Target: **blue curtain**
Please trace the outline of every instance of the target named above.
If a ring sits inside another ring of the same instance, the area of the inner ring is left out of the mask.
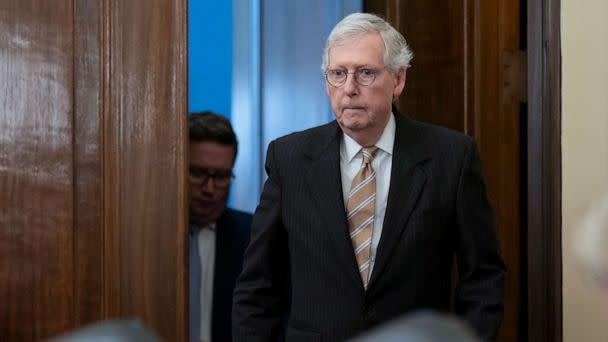
[[[233,14],[231,1],[222,1],[190,0],[189,6],[189,112],[209,110],[231,118],[232,58]]]
[[[258,202],[265,175],[264,164],[266,149],[270,141],[286,134],[326,123],[334,118],[326,95],[323,76],[320,68],[325,39],[335,24],[345,15],[362,10],[362,0],[318,0],[296,1],[274,0],[233,0],[233,44],[232,121],[240,141],[239,154],[235,168],[236,178],[233,185],[230,205],[235,208],[253,212]]]

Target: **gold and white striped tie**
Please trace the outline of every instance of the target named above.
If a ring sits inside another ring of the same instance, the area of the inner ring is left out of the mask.
[[[347,205],[347,218],[350,236],[364,287],[366,288],[369,279],[370,261],[370,250],[374,220],[376,188],[376,176],[371,163],[377,151],[377,147],[362,148],[363,159],[363,163],[361,168],[354,178],[352,182]]]

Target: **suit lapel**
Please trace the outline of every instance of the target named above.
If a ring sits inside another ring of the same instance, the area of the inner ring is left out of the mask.
[[[415,207],[418,199],[426,182],[426,176],[420,164],[431,156],[424,150],[424,146],[413,123],[394,109],[396,124],[396,131],[391,172],[391,177],[386,209],[381,238],[376,253],[376,259],[369,286],[370,288],[381,274],[406,225],[408,219]]]
[[[353,280],[360,282],[357,265],[347,227],[341,180],[340,161],[340,139],[341,131],[335,121],[329,125],[329,131],[319,143],[310,153],[311,165],[306,175],[306,179],[320,210],[322,225],[327,231],[328,238],[332,240],[336,250],[336,255],[340,263],[339,268],[346,271]]]

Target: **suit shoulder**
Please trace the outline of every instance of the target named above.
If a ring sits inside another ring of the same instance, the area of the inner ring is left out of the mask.
[[[248,239],[250,234],[251,226],[253,215],[245,212],[233,209],[227,209],[220,219],[218,223],[221,229],[225,232],[231,232],[230,235],[236,236],[240,236]]]
[[[448,163],[459,163],[475,145],[472,137],[452,129],[418,121],[413,120],[407,117],[398,118],[398,130],[396,133],[396,141],[402,146],[408,146],[404,149],[410,154],[417,155],[421,158],[430,157],[441,164]]]
[[[224,214],[226,219],[230,221],[239,225],[250,226],[253,216],[252,214],[242,211],[234,209],[228,208]]]
[[[449,128],[409,119],[409,126],[405,134],[410,134],[414,136],[409,141],[418,146],[423,150],[426,150],[431,155],[444,156],[448,155],[457,156],[464,156],[475,144],[473,138],[461,132]]]
[[[293,168],[298,168],[302,166],[302,163],[314,158],[323,150],[329,146],[338,138],[341,131],[335,120],[327,124],[311,128],[303,131],[295,132],[272,141],[268,147],[269,154],[267,158],[271,158],[274,161],[275,171],[282,172],[279,170],[297,172]]]
[[[469,144],[473,142],[473,138],[467,135],[462,132],[449,128],[441,126],[423,122],[411,120],[412,124],[428,138],[437,141],[444,141],[450,143],[454,143]]]

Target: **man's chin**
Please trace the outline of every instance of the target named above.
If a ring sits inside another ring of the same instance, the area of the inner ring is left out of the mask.
[[[223,213],[226,209],[226,207],[217,208],[217,207],[210,208],[208,207],[202,208],[198,208],[190,208],[190,222],[204,225],[206,224],[215,223]]]
[[[363,130],[367,127],[367,125],[364,121],[360,120],[342,120],[340,123],[341,128],[346,131],[355,132]]]
[[[217,219],[217,215],[213,215],[210,213],[192,213],[191,211],[190,216],[190,222],[193,223],[200,225],[205,225],[210,224],[216,221]]]

